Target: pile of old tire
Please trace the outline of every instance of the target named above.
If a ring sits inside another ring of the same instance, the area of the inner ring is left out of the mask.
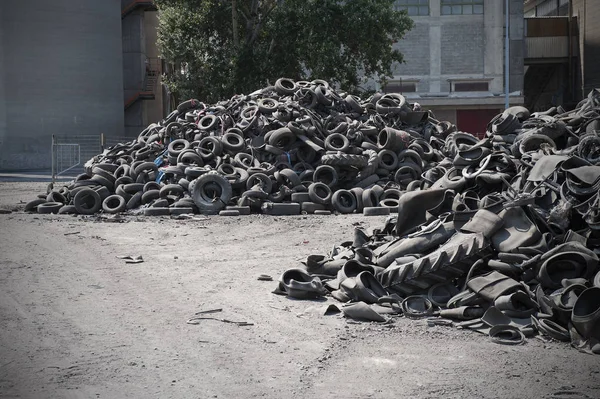
[[[415,111],[402,95],[378,93],[365,99],[335,90],[325,81],[294,81],[283,78],[271,86],[248,95],[242,95],[211,105],[194,100],[184,102],[164,120],[143,130],[137,139],[117,145],[92,158],[86,165],[85,171],[70,184],[54,188],[25,206],[27,211],[87,214],[132,211],[152,215],[191,213],[234,215],[247,213],[286,214],[314,213],[318,214],[363,212],[367,215],[388,214],[395,211],[401,192],[419,188],[426,174],[445,158],[443,138],[457,129],[452,124],[435,120],[430,112]]]
[[[548,339],[569,342],[583,352],[600,354],[600,160],[600,91],[594,89],[574,110],[566,111],[560,107],[532,114],[524,107],[511,107],[491,120],[483,140],[460,132],[448,133],[441,151],[445,158],[425,170],[413,187],[400,191],[397,216],[389,218],[383,226],[370,233],[357,228],[353,241],[340,244],[328,255],[309,255],[303,268],[292,268],[282,274],[275,292],[299,298],[310,298],[329,295],[349,305],[341,308],[346,316],[385,322],[380,306],[385,305],[384,312],[414,318],[428,318],[429,324],[454,325],[489,335],[494,342],[513,345],[525,343],[527,337],[539,334]]]

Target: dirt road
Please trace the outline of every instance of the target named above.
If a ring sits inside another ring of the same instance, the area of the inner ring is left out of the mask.
[[[270,293],[277,283],[256,280],[261,273],[275,278],[311,253],[326,253],[333,245],[352,238],[353,226],[379,227],[384,217],[340,216],[311,216],[277,217],[257,215],[242,217],[211,217],[198,221],[127,217],[125,223],[110,223],[64,215],[45,216],[16,212],[0,215],[0,397],[5,398],[353,398],[558,398],[600,398],[600,357],[582,354],[565,344],[530,338],[524,346],[511,347],[496,345],[477,333],[444,327],[428,327],[425,322],[399,318],[392,324],[354,323],[337,316],[321,316],[310,311],[324,302],[297,301]],[[46,189],[43,183],[0,183],[0,209],[11,209]],[[205,314],[221,320],[205,319],[195,325],[186,323],[196,312],[222,308],[221,312]],[[127,264],[116,255],[143,255],[144,263]],[[243,327],[226,321],[253,323]]]

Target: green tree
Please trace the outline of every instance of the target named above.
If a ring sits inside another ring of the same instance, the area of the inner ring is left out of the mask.
[[[393,62],[403,62],[403,55],[393,47],[414,24],[404,11],[394,11],[393,6],[394,0],[155,0],[159,9],[158,45],[164,58],[177,67],[166,77],[166,82],[178,99],[195,98],[212,102],[229,97],[234,94],[248,93],[272,83],[281,76],[296,79],[324,79],[351,92],[359,91],[364,76],[370,76],[382,82],[393,74],[391,69]]]

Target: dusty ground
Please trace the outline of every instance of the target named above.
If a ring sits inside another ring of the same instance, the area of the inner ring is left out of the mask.
[[[600,357],[582,354],[566,344],[530,339],[521,347],[498,346],[477,333],[444,327],[427,327],[425,322],[399,318],[389,325],[351,322],[337,316],[312,315],[310,308],[323,303],[291,300],[271,293],[277,283],[256,280],[261,273],[277,276],[312,253],[324,253],[335,244],[352,238],[353,223],[377,228],[385,219],[358,216],[236,217],[211,217],[201,221],[180,221],[158,218],[128,218],[126,223],[109,223],[69,216],[43,216],[16,212],[0,215],[0,398],[30,398],[331,398],[517,398],[600,397]],[[0,183],[0,209],[13,209],[19,201],[29,201],[46,188],[44,183]],[[185,322],[198,311],[222,308],[215,318],[255,323],[244,327],[216,320],[204,320],[195,326]],[[116,255],[143,255],[145,263],[127,264]]]

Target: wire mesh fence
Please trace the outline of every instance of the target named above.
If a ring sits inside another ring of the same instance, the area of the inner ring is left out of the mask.
[[[107,136],[100,133],[95,135],[53,135],[51,152],[52,154],[52,176],[53,182],[57,177],[64,176],[75,176],[84,172],[84,166],[87,161],[93,157],[101,153],[106,149],[120,143],[130,142],[135,138],[120,136]]]

